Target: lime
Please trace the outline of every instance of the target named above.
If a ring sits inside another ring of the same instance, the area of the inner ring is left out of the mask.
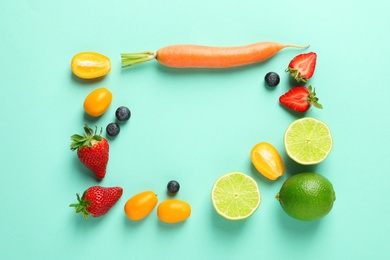
[[[333,187],[330,181],[321,175],[316,173],[309,172],[305,172],[294,175],[285,181],[276,197],[279,201],[284,211],[289,215],[294,218],[307,221],[314,220],[321,218],[328,214],[331,210],[336,197]]]
[[[216,181],[212,189],[211,196],[213,205],[218,214],[227,219],[232,220],[238,220],[245,219],[252,215],[256,211],[259,206],[261,201],[260,190],[255,180],[246,174],[239,172],[232,172],[219,177]]]
[[[328,126],[322,121],[310,117],[306,117],[293,121],[287,129],[284,136],[284,142],[286,151],[289,157],[300,164],[309,165],[317,164],[324,160],[332,149],[332,137]]]

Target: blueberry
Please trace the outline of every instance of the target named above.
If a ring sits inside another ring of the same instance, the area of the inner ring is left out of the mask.
[[[280,78],[278,74],[274,72],[270,72],[265,75],[265,80],[266,84],[270,87],[275,87],[279,84],[280,80]]]
[[[116,123],[111,123],[107,125],[106,130],[107,134],[110,136],[115,136],[119,134],[120,130],[120,126]]]
[[[177,181],[173,180],[171,182],[170,180],[167,186],[168,192],[172,194],[174,194],[178,192],[180,188],[180,184]]]
[[[125,121],[129,120],[130,116],[131,116],[131,112],[130,112],[129,108],[125,107],[126,106],[122,106],[117,109],[115,114],[117,119],[120,121]]]

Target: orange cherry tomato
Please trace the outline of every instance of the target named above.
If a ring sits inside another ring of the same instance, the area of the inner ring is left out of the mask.
[[[150,191],[145,191],[135,195],[128,200],[125,205],[124,208],[125,213],[130,220],[134,220],[134,221],[143,219],[144,218],[151,213],[151,212],[157,204],[158,201],[157,196],[154,192]]]
[[[101,54],[93,52],[83,52],[75,55],[71,62],[71,68],[73,73],[77,76],[84,79],[91,79],[101,77],[106,75],[110,72],[111,68],[110,59],[107,57]]]
[[[107,110],[111,103],[112,99],[112,94],[108,89],[104,88],[100,88],[91,92],[86,98],[84,102],[84,108],[85,112],[91,116],[96,117],[100,116]]]
[[[252,148],[250,155],[251,160],[254,166],[262,175],[271,180],[275,180],[284,174],[284,165],[281,157],[275,147],[270,144],[266,142],[261,142]]]
[[[190,205],[186,202],[180,200],[170,199],[171,200],[166,200],[159,204],[157,211],[158,218],[162,221],[168,223],[175,223],[180,222],[185,220],[189,217],[191,213],[191,209]]]

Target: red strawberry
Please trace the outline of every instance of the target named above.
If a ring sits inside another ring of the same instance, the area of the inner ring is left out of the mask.
[[[86,220],[90,214],[94,217],[98,217],[106,214],[110,210],[112,206],[116,204],[116,203],[123,194],[123,189],[120,187],[111,187],[107,188],[99,186],[92,186],[85,191],[80,199],[79,193],[77,196],[78,204],[71,204],[70,207],[75,207],[77,213],[81,213]]]
[[[286,71],[286,72],[290,72],[290,75],[295,78],[297,82],[307,82],[307,80],[313,76],[315,70],[317,57],[316,53],[312,52],[308,53],[298,55],[291,60]]]
[[[310,107],[312,105],[317,108],[322,109],[322,105],[318,103],[318,99],[319,100],[316,96],[315,90],[312,90],[312,85],[307,88],[303,86],[298,86],[291,89],[286,93],[279,98],[280,103],[289,108],[294,110],[298,112],[303,112],[307,111]]]
[[[72,151],[77,150],[77,155],[81,162],[95,174],[97,178],[101,179],[105,177],[107,164],[109,157],[109,144],[105,138],[101,137],[102,129],[99,134],[96,134],[97,129],[94,131],[85,124],[84,129],[85,132],[83,136],[75,134],[71,136],[72,143],[71,143],[70,147]]]

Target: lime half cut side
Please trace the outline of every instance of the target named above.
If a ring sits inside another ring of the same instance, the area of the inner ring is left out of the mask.
[[[252,177],[240,172],[232,172],[219,177],[216,181],[212,189],[211,196],[213,205],[218,214],[229,220],[240,220],[245,219],[252,215],[259,207],[261,200],[260,190],[256,182]]]
[[[286,151],[289,157],[298,163],[304,165],[311,165],[321,163],[328,155],[332,148],[332,138],[331,133],[327,125],[322,121],[309,117],[305,117],[292,122],[285,132],[284,141]]]

